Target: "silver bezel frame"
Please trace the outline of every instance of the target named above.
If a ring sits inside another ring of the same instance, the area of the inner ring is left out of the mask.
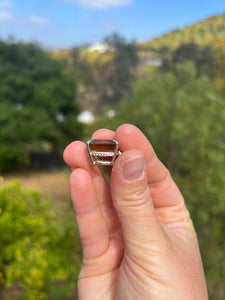
[[[86,143],[87,147],[88,154],[90,158],[91,162],[93,165],[108,166],[112,166],[115,160],[118,153],[118,150],[119,146],[117,141],[112,139],[109,140],[114,143],[115,147],[115,151],[113,152],[114,154],[111,161],[105,161],[97,160],[99,161],[93,160],[93,154],[91,152],[90,147],[90,143],[94,141],[98,140],[98,139],[91,139]],[[102,141],[107,141],[110,139],[99,139],[101,142]],[[106,151],[105,153],[107,153]],[[111,152],[110,153],[111,155]]]

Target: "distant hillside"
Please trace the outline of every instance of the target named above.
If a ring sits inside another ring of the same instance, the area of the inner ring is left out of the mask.
[[[154,60],[154,64],[165,55],[167,56],[169,53],[177,48],[182,44],[191,43],[195,43],[202,46],[211,45],[217,61],[217,81],[218,85],[224,86],[225,82],[224,80],[225,76],[225,12],[223,14],[212,16],[201,21],[183,28],[174,30],[155,39],[138,44],[138,52],[140,59],[140,63],[146,64],[146,61]],[[81,66],[83,59],[85,64],[92,66],[96,64],[96,63],[101,65],[111,59],[111,53],[102,53],[98,51],[90,51],[90,48],[84,46],[79,48],[80,53],[77,58],[81,60]],[[56,58],[68,59],[69,62],[72,67],[72,49],[66,49],[64,50],[51,52],[51,55]]]
[[[217,45],[218,44],[223,45],[225,40],[225,13],[213,16],[188,26],[181,29],[177,29],[157,37],[152,40],[144,42],[138,44],[139,48],[140,55],[143,55],[143,52],[167,52],[175,49],[184,43],[195,43],[201,45],[210,45],[215,46],[215,41]],[[56,58],[70,58],[71,49],[65,49],[61,50],[51,51],[52,56]],[[94,59],[97,57],[101,57],[102,53],[95,51],[88,51],[88,47],[80,47],[86,56],[87,54],[90,60],[90,57]]]
[[[140,48],[139,47],[140,51],[155,52],[159,52],[163,51],[172,50],[178,47],[183,43],[196,43],[200,45],[213,45],[215,40],[219,40],[224,39],[225,41],[225,13],[223,14],[210,17],[192,25],[186,27],[182,29],[177,29],[170,32],[154,39],[150,41],[144,42],[139,44]]]

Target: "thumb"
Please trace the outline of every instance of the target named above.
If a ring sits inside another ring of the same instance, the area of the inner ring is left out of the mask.
[[[162,235],[162,229],[159,221],[156,215],[147,181],[145,158],[142,152],[137,150],[130,150],[123,153],[117,159],[114,164],[111,174],[111,181],[110,186],[113,203],[119,217],[122,229],[125,243],[125,247],[141,246],[139,244],[146,245],[155,244],[159,239],[159,235]]]

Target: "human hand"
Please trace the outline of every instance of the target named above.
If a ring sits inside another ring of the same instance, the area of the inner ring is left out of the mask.
[[[208,299],[204,273],[196,234],[182,195],[165,167],[158,159],[151,145],[144,135],[134,126],[126,124],[119,127],[115,132],[104,129],[96,131],[92,138],[103,139],[114,139],[118,141],[120,150],[122,154],[117,158],[111,171],[110,187],[98,167],[91,165],[85,144],[79,141],[71,143],[64,152],[64,160],[72,171],[70,178],[70,191],[83,249],[83,263],[78,282],[78,292],[80,300],[98,300],[103,299],[130,300],[134,299],[159,300],[203,300]]]

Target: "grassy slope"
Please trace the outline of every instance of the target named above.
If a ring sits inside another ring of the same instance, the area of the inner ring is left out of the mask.
[[[143,51],[158,51],[163,48],[165,49],[172,50],[178,47],[183,43],[189,43],[193,42],[202,45],[213,45],[216,40],[221,39],[225,39],[225,12],[224,14],[213,16],[205,19],[199,22],[181,29],[175,30],[149,41],[144,42],[139,44],[140,50]]]
[[[177,29],[158,37],[146,42],[139,43],[139,48],[140,54],[148,52],[157,52],[163,49],[168,50],[173,50],[180,46],[183,43],[188,43],[192,42],[196,43],[200,45],[210,45],[214,46],[215,42],[218,44],[225,40],[225,13],[207,18],[201,21],[181,29]],[[96,57],[101,57],[103,54],[96,52],[88,52],[86,47],[82,47],[82,52],[87,58],[90,63],[96,60]],[[58,58],[69,58],[71,53],[70,49],[67,49],[59,51],[54,51],[51,53],[53,57]]]

